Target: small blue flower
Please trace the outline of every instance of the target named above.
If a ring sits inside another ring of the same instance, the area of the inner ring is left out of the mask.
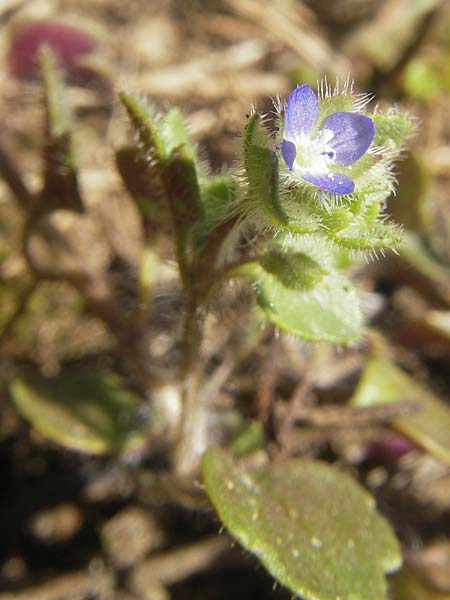
[[[315,131],[319,117],[319,103],[317,95],[309,85],[302,84],[290,93],[285,113],[284,136],[281,148],[283,159],[288,167],[293,173],[322,190],[340,195],[353,193],[355,185],[353,180],[339,170],[339,166],[348,166],[358,160],[368,149],[374,139],[375,129],[373,120],[362,114],[351,112],[336,112],[326,117],[315,135]]]

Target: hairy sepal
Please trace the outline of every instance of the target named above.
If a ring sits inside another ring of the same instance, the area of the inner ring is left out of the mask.
[[[392,109],[382,114],[377,112],[372,115],[375,125],[376,131],[374,140],[374,144],[381,147],[385,146],[395,152],[400,152],[403,148],[407,137],[413,132],[414,126],[414,121],[409,115],[400,113]]]
[[[278,155],[272,147],[272,141],[263,124],[263,119],[258,113],[253,113],[248,119],[243,136],[244,158],[244,166],[247,186],[246,195],[241,205],[237,207],[242,214],[257,213],[260,209],[264,214],[263,222],[267,219],[276,227],[283,229],[288,227],[289,219],[281,204],[279,184],[280,180]]]

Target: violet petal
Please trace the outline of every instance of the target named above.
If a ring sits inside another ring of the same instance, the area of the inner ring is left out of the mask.
[[[357,113],[345,112],[336,112],[327,117],[324,121],[322,126],[322,130],[330,130],[334,133],[334,137],[328,143],[336,151],[334,162],[340,165],[348,165],[356,161],[366,152],[373,140],[375,132],[375,128],[373,120],[366,116]]]
[[[288,99],[285,114],[285,120],[284,129],[286,138],[294,141],[301,134],[309,134],[318,118],[319,112],[319,105],[317,96],[313,89],[307,84],[302,84],[291,92]]]
[[[338,195],[351,194],[354,190],[354,181],[342,173],[337,173],[329,172],[322,174],[307,172],[301,174],[302,178],[316,186],[322,190]]]
[[[282,140],[281,151],[284,160],[289,169],[292,170],[293,165],[296,155],[296,148],[295,144],[287,140]]]

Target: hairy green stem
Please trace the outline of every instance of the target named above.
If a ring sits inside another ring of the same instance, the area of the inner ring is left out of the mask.
[[[175,469],[178,475],[185,476],[191,475],[197,471],[199,464],[200,458],[207,445],[207,415],[200,394],[202,379],[201,349],[205,312],[197,304],[192,295],[185,317],[183,340],[183,352],[181,366],[182,396],[182,416],[177,444],[175,450]]]
[[[184,324],[180,377],[182,384],[182,415],[174,459],[176,473],[182,476],[190,476],[198,471],[201,456],[207,447],[208,441],[207,437],[208,431],[207,399],[201,393],[203,380],[201,350],[208,299],[216,281],[216,261],[225,240],[237,221],[233,218],[219,226],[213,231],[204,247],[188,267],[181,245],[177,246],[180,273],[188,299]]]

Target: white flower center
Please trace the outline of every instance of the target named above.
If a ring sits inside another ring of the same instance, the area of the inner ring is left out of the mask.
[[[313,140],[309,136],[302,134],[295,141],[296,151],[296,155],[294,163],[294,169],[322,174],[327,173],[331,164],[334,162],[335,152],[329,143],[334,137],[334,132],[329,129],[321,129]]]

